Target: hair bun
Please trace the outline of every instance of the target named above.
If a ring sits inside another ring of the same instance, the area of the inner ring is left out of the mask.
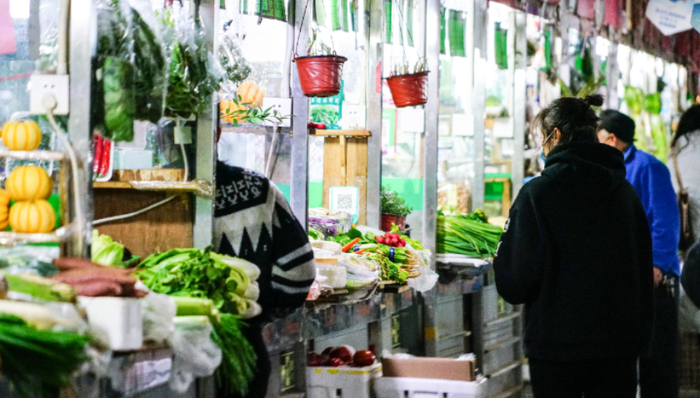
[[[594,106],[598,107],[602,106],[604,102],[604,98],[602,95],[598,94],[595,94],[584,97],[584,101],[590,106]]]

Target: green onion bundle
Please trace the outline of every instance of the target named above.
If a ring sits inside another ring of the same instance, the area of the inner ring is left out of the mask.
[[[81,364],[87,360],[85,348],[90,339],[85,336],[75,333],[62,331],[40,330],[28,325],[23,319],[10,314],[0,314],[0,371],[11,383],[21,397],[26,398],[30,397],[51,398],[59,396],[59,390],[69,383],[71,374],[77,370]]]
[[[459,254],[474,257],[488,258],[493,257],[498,245],[502,232],[502,228],[480,221],[476,221],[468,215],[452,216],[448,216],[438,215],[437,243],[437,252],[442,253]]]

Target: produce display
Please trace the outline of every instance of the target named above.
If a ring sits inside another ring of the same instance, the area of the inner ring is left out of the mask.
[[[437,253],[444,253],[459,254],[473,257],[486,258],[493,257],[499,243],[502,232],[502,228],[489,224],[486,216],[481,210],[477,209],[472,213],[465,215],[448,216],[441,214],[438,215],[437,229]]]
[[[342,366],[361,367],[373,366],[376,362],[376,356],[372,351],[366,350],[362,350],[356,351],[353,347],[346,345],[336,347],[327,347],[320,355],[316,352],[310,352],[307,356],[307,366],[316,367],[338,367]]]
[[[19,120],[15,121],[9,121],[4,124],[2,130],[2,135],[3,143],[10,151],[31,151],[36,149],[40,146],[42,138],[42,134],[38,124],[32,120]]]

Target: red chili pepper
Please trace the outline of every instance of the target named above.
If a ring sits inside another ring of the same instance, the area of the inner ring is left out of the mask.
[[[96,134],[93,136],[94,146],[93,172],[96,177],[99,173],[102,156],[103,147],[104,143],[104,139],[100,135]]]
[[[112,142],[108,139],[104,139],[103,150],[100,169],[100,176],[106,176],[109,170],[111,159],[111,148]]]
[[[342,252],[347,252],[354,247],[354,245],[358,243],[360,240],[360,238],[356,238],[352,240],[352,241],[342,248]]]

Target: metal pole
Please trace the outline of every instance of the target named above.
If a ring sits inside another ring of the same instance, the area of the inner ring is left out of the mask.
[[[94,0],[72,0],[70,12],[69,62],[70,68],[70,115],[68,123],[68,135],[77,155],[79,176],[72,176],[79,179],[80,186],[84,188],[82,194],[82,212],[85,217],[85,225],[76,225],[76,234],[66,246],[64,251],[65,255],[84,258],[87,254],[87,246],[86,242],[90,242],[91,224],[93,218],[92,161],[92,125],[90,117],[92,86],[92,60],[96,50],[97,35],[96,20],[96,13]],[[75,212],[72,206],[68,206],[68,211],[72,220],[75,216]]]
[[[440,66],[439,62],[440,52],[440,13],[441,7],[440,0],[427,0],[426,14],[425,52],[430,72],[428,79],[428,102],[425,106],[425,133],[423,145],[423,180],[424,188],[423,199],[424,203],[422,241],[425,248],[435,253],[436,243],[437,199],[438,143],[439,85]],[[438,343],[436,315],[437,297],[437,288],[433,289],[422,294],[423,302],[423,318],[425,354],[431,357],[438,356]],[[430,266],[435,269],[435,260],[432,256]]]
[[[367,127],[372,134],[368,139],[367,187],[367,225],[376,228],[380,228],[380,200],[381,178],[382,148],[382,73],[384,16],[384,0],[368,0],[370,12],[368,22],[368,53],[367,86]]]
[[[208,110],[198,115],[197,120],[196,161],[196,178],[211,181],[215,185],[216,140],[218,127],[217,122],[218,102],[214,99],[217,94],[213,94],[208,100]],[[195,201],[195,214],[193,230],[193,246],[202,249],[212,244],[213,232],[213,201],[196,196]],[[213,52],[216,59],[218,59],[218,38],[216,34],[218,24],[218,2],[214,0],[202,0],[199,10],[199,14],[204,30],[206,47]]]
[[[524,158],[525,136],[526,110],[526,75],[527,62],[526,13],[519,11],[515,11],[515,37],[514,50],[515,56],[513,90],[513,109],[514,149],[512,159],[512,181],[513,185],[512,194],[512,198],[514,201],[523,184],[524,174]]]
[[[308,222],[308,157],[309,143],[308,138],[309,102],[302,92],[299,80],[296,63],[293,63],[292,78],[293,118],[292,128],[293,132],[291,158],[291,187],[290,191],[292,211],[305,228]],[[310,24],[313,14],[313,8],[306,9],[306,14],[302,23],[305,8],[311,0],[296,0],[294,8],[294,17],[289,19],[294,21],[295,31],[299,39],[295,38],[294,43],[300,42],[304,46],[309,36]]]
[[[617,90],[620,72],[619,70],[618,55],[618,43],[615,41],[611,41],[610,43],[607,61],[606,72],[608,109],[618,110],[620,106],[618,92]]]
[[[486,49],[481,40],[475,39],[473,54],[474,70],[472,107],[474,116],[473,120],[475,165],[474,166],[475,174],[472,189],[472,209],[482,208],[484,204],[485,186],[484,187],[485,127],[484,121],[485,107],[485,88],[484,79],[481,73],[487,68],[485,59]],[[486,0],[474,0],[474,13],[473,32],[475,38],[483,36],[488,26],[487,21],[487,14],[484,10],[486,5]]]

